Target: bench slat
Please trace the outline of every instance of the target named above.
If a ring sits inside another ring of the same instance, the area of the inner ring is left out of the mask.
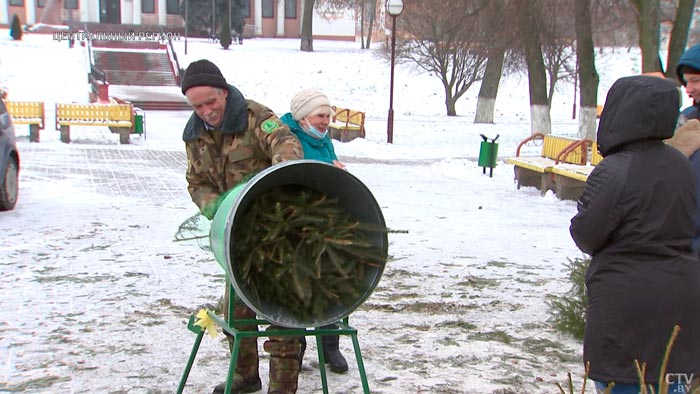
[[[562,164],[553,167],[552,172],[559,175],[585,182],[593,169],[594,169],[594,166],[588,165]]]
[[[17,124],[22,124],[39,125],[39,129],[44,127],[44,102],[18,101],[7,101],[6,104],[8,110],[13,119],[13,122]]]
[[[57,126],[68,126],[72,125],[79,126],[90,126],[123,127],[131,128],[133,124],[133,106],[130,104],[56,104],[56,120]]]
[[[555,160],[547,158],[541,157],[520,157],[516,158],[510,158],[506,159],[506,163],[529,169],[540,173],[551,172],[556,163]]]

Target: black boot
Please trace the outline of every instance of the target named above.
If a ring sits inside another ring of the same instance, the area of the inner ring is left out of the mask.
[[[329,335],[327,336],[322,336],[323,352],[325,362],[330,365],[330,370],[335,373],[344,373],[348,371],[348,365],[345,359],[339,350],[339,335]]]
[[[262,387],[260,378],[257,376],[252,377],[246,380],[236,376],[233,381],[231,387],[230,394],[248,393],[252,393],[261,390]],[[213,394],[225,394],[226,381],[217,385],[213,390]]]

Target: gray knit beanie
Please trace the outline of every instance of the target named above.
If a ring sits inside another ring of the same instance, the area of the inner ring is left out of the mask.
[[[330,107],[330,101],[324,93],[316,89],[307,89],[299,92],[291,99],[291,112],[294,119],[298,121],[305,118],[317,109],[324,106]]]

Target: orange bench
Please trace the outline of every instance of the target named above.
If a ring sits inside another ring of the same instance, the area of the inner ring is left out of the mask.
[[[15,124],[28,124],[30,127],[30,142],[40,142],[39,130],[44,129],[44,121],[45,115],[44,106],[44,102],[16,101],[6,101],[7,108]]]
[[[543,195],[548,190],[555,190],[553,171],[558,164],[565,163],[583,165],[587,163],[589,140],[580,140],[559,136],[545,135],[541,133],[535,133],[521,142],[516,149],[516,157],[506,159],[506,162],[513,165],[518,189],[523,186],[538,187]],[[530,144],[538,144],[542,144],[541,156],[531,157],[521,157],[520,153],[523,146]]]
[[[134,130],[134,107],[130,104],[79,104],[75,103],[67,104],[62,104],[56,103],[56,129],[60,131],[60,140],[65,143],[70,143],[70,126],[104,126],[109,128],[114,133],[119,133],[120,137],[120,143],[127,144],[130,142],[130,135]]]
[[[578,200],[583,192],[588,177],[594,168],[603,158],[597,148],[597,143],[593,142],[591,148],[590,162],[584,165],[568,164],[560,164],[555,166],[552,171],[555,175],[555,192],[558,198],[565,200]]]
[[[330,136],[332,138],[343,142],[347,142],[359,137],[360,138],[365,138],[365,113],[361,111],[333,106],[334,115],[328,127]]]

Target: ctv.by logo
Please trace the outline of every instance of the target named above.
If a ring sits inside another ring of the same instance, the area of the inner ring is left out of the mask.
[[[669,393],[690,393],[691,386],[694,379],[694,373],[667,373],[665,376],[665,382],[673,387],[679,389],[683,387],[684,391],[669,391]]]

